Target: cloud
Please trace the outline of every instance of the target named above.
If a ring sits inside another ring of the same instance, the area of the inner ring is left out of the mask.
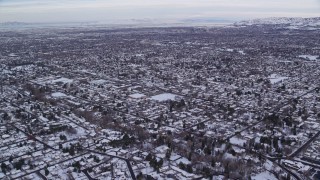
[[[101,21],[107,19],[149,18],[175,18],[177,19],[195,17],[216,17],[240,19],[261,17],[280,16],[300,16],[304,17],[313,16],[320,16],[320,4],[318,0],[303,0],[303,4],[300,0],[211,0],[0,0],[0,21],[29,21],[33,22],[38,21],[80,21],[84,20]]]

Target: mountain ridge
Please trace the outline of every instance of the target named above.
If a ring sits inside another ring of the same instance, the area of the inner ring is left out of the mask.
[[[303,18],[301,17],[271,17],[267,18],[263,18],[240,21],[233,24],[239,26],[261,25],[279,25],[298,26],[320,26],[320,17]]]

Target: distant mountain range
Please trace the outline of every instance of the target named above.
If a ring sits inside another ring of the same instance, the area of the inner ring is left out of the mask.
[[[5,26],[10,26],[23,25],[27,25],[30,23],[18,22],[14,22],[16,21],[12,22],[4,22],[0,23],[0,25]]]
[[[231,24],[235,22],[227,19],[213,18],[196,18],[174,19],[156,19],[145,18],[141,19],[133,19],[111,20],[91,22],[34,22],[30,23],[26,22],[0,22],[0,30],[3,29],[5,30],[10,29],[17,29],[40,28],[75,28],[84,27],[95,28],[99,27],[104,28],[108,28],[108,27],[112,28],[135,27],[166,27],[189,26],[215,26],[217,25],[222,26],[226,24]]]
[[[199,25],[208,26],[218,24],[232,24],[232,22],[234,26],[253,26],[272,25],[277,27],[293,29],[309,29],[311,30],[316,29],[320,29],[320,17],[308,18],[302,18],[274,17],[270,17],[272,18],[267,18],[247,20],[235,22],[229,19],[211,18],[189,18],[177,20],[170,20],[144,19],[129,19],[120,21],[100,22],[73,22],[39,23],[11,22],[0,22],[0,27],[18,28],[25,27],[87,27],[104,26],[117,25],[136,25],[137,27],[150,26],[182,26],[180,25],[195,26]]]
[[[242,26],[261,25],[281,25],[289,27],[320,27],[320,17],[308,18],[302,18],[296,17],[298,18],[279,17],[273,17],[271,18],[255,19],[242,21],[234,23],[234,25],[238,26]]]

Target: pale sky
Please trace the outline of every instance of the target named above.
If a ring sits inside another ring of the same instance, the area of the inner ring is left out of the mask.
[[[238,20],[258,18],[269,17],[320,17],[320,0],[0,0],[0,22],[14,21],[25,22],[72,22],[95,21],[109,22],[110,21],[124,21],[130,19],[148,19],[170,21],[185,19],[212,18],[232,20]]]

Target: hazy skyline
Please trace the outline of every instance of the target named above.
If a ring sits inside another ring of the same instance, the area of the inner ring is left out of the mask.
[[[168,21],[173,21],[185,19],[212,18],[230,20],[238,20],[258,18],[269,17],[315,17],[320,16],[320,0],[227,0],[138,0],[0,0],[0,22],[14,21],[29,22],[72,22],[93,21],[108,22],[125,21],[131,19],[148,19]]]

